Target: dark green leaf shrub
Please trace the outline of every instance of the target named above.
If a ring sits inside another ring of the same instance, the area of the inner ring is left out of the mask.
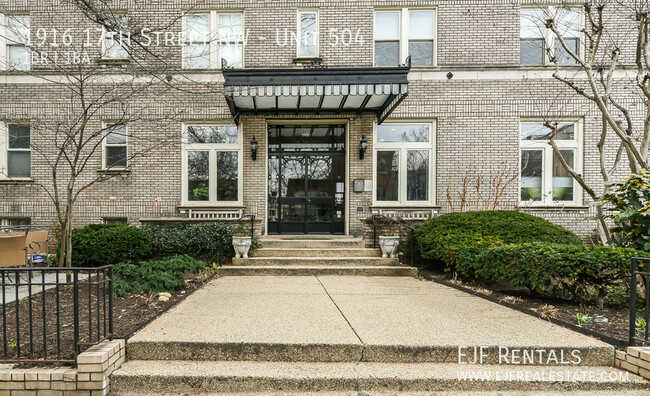
[[[72,233],[72,243],[73,251],[72,260],[74,266],[87,267],[94,267],[122,262],[139,260],[151,257],[152,251],[152,243],[148,232],[138,228],[124,224],[92,224],[81,228],[74,229]]]
[[[620,246],[627,247],[650,252],[650,170],[642,170],[637,174],[633,174],[617,187],[616,191],[612,194],[605,195],[604,202],[613,205],[610,210],[611,214],[606,216],[614,221],[615,227],[612,228],[613,238],[613,242]]]
[[[204,262],[198,261],[187,255],[179,255],[160,260],[156,260],[142,261],[135,263],[128,262],[124,263],[120,263],[114,266],[114,294],[117,296],[124,296],[133,293],[147,293],[174,292],[175,289],[183,285],[185,280],[184,271],[196,273],[204,270],[209,266]]]
[[[630,275],[630,258],[641,253],[632,249],[598,246],[567,245],[547,243],[530,243],[526,244],[513,244],[493,247],[483,251],[476,259],[476,277],[484,281],[505,282],[513,286],[524,286],[537,293],[560,297],[588,298],[588,291],[601,290],[600,298],[604,299],[607,287],[628,279]]]
[[[246,232],[242,226],[232,226],[222,223],[173,223],[169,224],[153,225],[144,227],[151,237],[154,251],[164,257],[181,254],[187,254],[197,259],[212,262],[218,262],[221,246],[224,257],[233,257],[232,237],[235,232]]]
[[[422,256],[427,259],[444,263],[448,268],[468,277],[475,277],[476,257],[487,249],[498,245],[538,242],[552,243],[582,246],[583,242],[574,234],[564,228],[539,217],[516,211],[478,211],[476,212],[463,212],[446,214],[426,221],[417,231],[416,237]]]

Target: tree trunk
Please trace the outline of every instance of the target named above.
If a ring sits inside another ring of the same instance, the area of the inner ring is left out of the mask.
[[[597,298],[596,299],[596,304],[598,308],[603,308],[604,306],[604,301],[607,295],[607,286],[601,286],[599,289]]]

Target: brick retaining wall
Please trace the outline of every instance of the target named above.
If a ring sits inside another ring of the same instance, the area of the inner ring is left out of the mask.
[[[77,367],[51,367],[45,368],[39,367],[24,369],[15,369],[10,366],[5,368],[0,368],[0,396],[24,396],[33,395],[37,396],[100,395],[108,395],[110,391],[110,375],[125,361],[125,340],[121,340],[104,341],[88,349],[77,357]]]

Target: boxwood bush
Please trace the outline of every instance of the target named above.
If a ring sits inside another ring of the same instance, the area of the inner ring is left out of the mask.
[[[177,223],[154,225],[144,227],[151,237],[154,251],[163,257],[181,254],[187,254],[196,259],[211,262],[218,262],[220,251],[227,257],[235,256],[232,244],[233,233],[246,232],[242,226],[232,226],[222,223]]]
[[[148,232],[138,228],[124,224],[92,224],[81,228],[74,229],[72,233],[72,244],[73,250],[72,257],[73,265],[83,267],[94,267],[149,258],[152,253],[152,243]]]
[[[515,211],[479,211],[452,213],[430,219],[417,230],[416,237],[423,258],[440,262],[450,269],[466,277],[476,277],[476,258],[487,249],[500,245],[539,242],[580,246],[584,243],[574,234],[567,230],[544,219],[524,213]]]
[[[183,285],[185,280],[185,271],[196,273],[204,270],[209,266],[204,262],[198,261],[187,255],[179,255],[159,260],[152,260],[136,262],[130,262],[120,263],[114,266],[114,294],[117,296],[125,296],[132,293],[153,293],[168,292],[173,293],[175,289]]]
[[[598,295],[597,301],[600,306],[607,293],[607,288],[629,278],[631,257],[637,256],[642,253],[631,249],[601,246],[585,246],[542,243],[532,243],[498,246],[485,250],[476,258],[477,277],[486,281],[506,282],[514,286],[524,286],[537,293],[574,299],[587,299],[597,291]]]

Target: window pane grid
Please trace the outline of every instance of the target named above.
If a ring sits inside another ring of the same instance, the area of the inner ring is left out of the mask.
[[[127,128],[125,124],[113,124],[106,127],[107,132],[104,143],[105,147],[105,168],[126,168],[128,164]]]
[[[208,205],[235,203],[240,201],[240,181],[241,149],[239,131],[238,126],[213,124],[214,125],[192,125],[186,127],[183,140],[183,146],[186,169],[184,173],[185,198],[187,202]]]
[[[578,204],[580,198],[576,192],[576,182],[564,167],[549,143],[551,131],[540,122],[523,122],[521,128],[520,143],[521,147],[520,180],[520,200],[524,203],[548,205],[559,204]],[[559,123],[555,142],[562,157],[568,166],[577,170],[580,165],[576,160],[578,151],[577,129],[578,123]]]
[[[221,59],[225,60],[228,65],[237,68],[243,67],[244,38],[243,13],[212,13],[203,13],[189,14],[184,17],[185,25],[186,42],[183,51],[183,67],[189,69],[204,69],[221,67]]]
[[[7,46],[8,68],[16,70],[31,70],[31,52],[28,46],[30,41],[30,16],[9,16],[7,19]]]
[[[8,129],[7,166],[7,176],[14,178],[27,178],[31,176],[31,152],[30,148],[31,140],[31,136],[30,127],[26,125],[21,125],[9,124]]]
[[[547,56],[547,48],[552,51],[552,55],[559,64],[576,64],[575,59],[569,55],[553,32],[545,26],[546,20],[552,18],[559,33],[569,49],[578,56],[581,56],[580,43],[581,14],[578,10],[551,6],[540,9],[522,9],[520,16],[520,65],[543,65],[550,61]]]
[[[298,37],[299,41],[299,52],[298,56],[303,57],[313,57],[317,56],[318,48],[318,20],[316,12],[299,12],[299,33]]]

